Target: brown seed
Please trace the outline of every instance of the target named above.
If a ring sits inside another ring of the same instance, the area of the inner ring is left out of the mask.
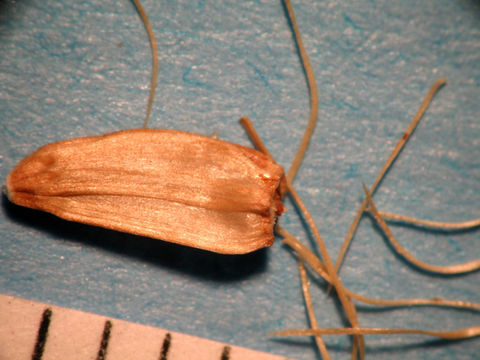
[[[271,245],[274,240],[273,229],[277,216],[283,212],[283,206],[280,200],[280,183],[284,175],[283,169],[266,156],[256,150],[209,137],[172,130],[135,129],[121,131],[95,137],[85,137],[62,141],[44,146],[20,162],[7,178],[5,188],[8,198],[16,204],[49,212],[65,219],[150,237],[220,253],[237,254],[247,253]]]

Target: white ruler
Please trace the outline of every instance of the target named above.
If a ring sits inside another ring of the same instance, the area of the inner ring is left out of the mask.
[[[184,334],[93,314],[0,294],[0,360],[55,360],[59,359],[82,360],[197,360],[287,360],[286,358]]]

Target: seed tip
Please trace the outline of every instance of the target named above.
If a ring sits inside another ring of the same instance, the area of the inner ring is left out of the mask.
[[[4,184],[2,184],[2,191],[9,200],[10,200],[10,195],[9,186],[7,185],[9,182],[9,176],[7,176],[7,179],[6,179]]]

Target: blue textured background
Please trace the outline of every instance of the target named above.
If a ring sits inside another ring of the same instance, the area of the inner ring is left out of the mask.
[[[318,82],[321,101],[318,126],[295,184],[313,215],[334,258],[362,197],[361,181],[371,184],[397,139],[401,136],[431,84],[441,75],[449,79],[375,197],[379,209],[437,220],[460,221],[480,216],[480,1],[470,0],[403,0],[316,1],[296,0],[293,5]],[[295,259],[279,241],[270,248],[247,256],[233,257],[216,255],[151,240],[62,221],[48,215],[15,207],[3,197],[0,215],[0,292],[193,334],[301,359],[318,358],[309,338],[286,341],[269,339],[266,332],[307,326]],[[149,86],[151,59],[146,31],[130,1],[4,0],[0,2],[0,176],[3,180],[16,163],[41,145],[66,138],[99,134],[142,125]],[[236,120],[243,115],[250,117],[278,162],[288,168],[302,135],[308,114],[307,88],[281,1],[143,1],[158,40],[160,66],[159,81],[150,126],[191,131],[207,135],[217,131],[220,138],[249,146],[249,140]],[[434,276],[414,269],[393,253],[369,219],[364,217],[341,273],[345,285],[361,294],[386,298],[435,297],[480,301],[480,273],[452,277]],[[400,241],[418,257],[436,264],[450,264],[480,258],[479,230],[455,233],[427,232],[397,225],[392,229]],[[473,359],[480,348],[480,339],[449,343],[421,337],[368,337],[369,359]],[[479,313],[428,308],[373,311],[361,306],[359,314],[360,325],[450,329],[480,324]],[[323,282],[314,283],[313,295],[320,325],[326,327],[343,326],[335,301],[325,295]],[[281,224],[306,242],[310,241],[291,202],[287,200],[288,213],[282,216]],[[326,341],[335,358],[348,358],[348,337],[329,337]]]

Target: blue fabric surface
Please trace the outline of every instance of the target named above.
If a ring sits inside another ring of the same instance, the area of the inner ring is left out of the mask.
[[[320,93],[319,122],[295,184],[315,220],[334,259],[363,196],[361,182],[371,184],[416,111],[429,88],[440,75],[448,78],[448,85],[438,94],[422,122],[374,197],[379,209],[440,221],[461,221],[480,217],[480,2],[473,0],[404,0],[314,1],[298,0],[293,3],[306,48],[314,69]],[[13,206],[3,196],[0,217],[0,292],[192,334],[300,359],[319,359],[311,339],[275,340],[268,337],[268,331],[307,327],[295,258],[279,240],[271,248],[244,256],[222,256],[72,223]],[[0,175],[3,180],[16,163],[41,145],[67,138],[99,134],[142,125],[149,88],[151,60],[148,38],[133,5],[128,1],[25,0],[0,2]],[[279,164],[288,169],[306,125],[309,105],[305,80],[281,1],[142,1],[157,36],[160,73],[150,126],[190,131],[207,135],[217,132],[220,139],[251,146],[237,119],[248,115]],[[341,272],[342,281],[353,291],[379,298],[439,297],[480,302],[480,273],[440,277],[417,270],[395,254],[367,216],[360,226]],[[423,260],[442,266],[480,258],[479,231],[433,232],[402,226],[393,226],[394,234],[410,251]],[[475,359],[480,345],[480,338],[453,343],[412,336],[367,337],[367,350],[371,359]],[[425,308],[382,311],[360,306],[359,323],[366,327],[404,327],[440,330],[479,325],[479,313]],[[321,327],[344,326],[335,298],[325,296],[325,283],[313,281],[314,304]],[[279,222],[305,243],[311,242],[294,206],[287,198],[288,211]],[[350,339],[340,336],[325,339],[335,358],[348,358]]]

